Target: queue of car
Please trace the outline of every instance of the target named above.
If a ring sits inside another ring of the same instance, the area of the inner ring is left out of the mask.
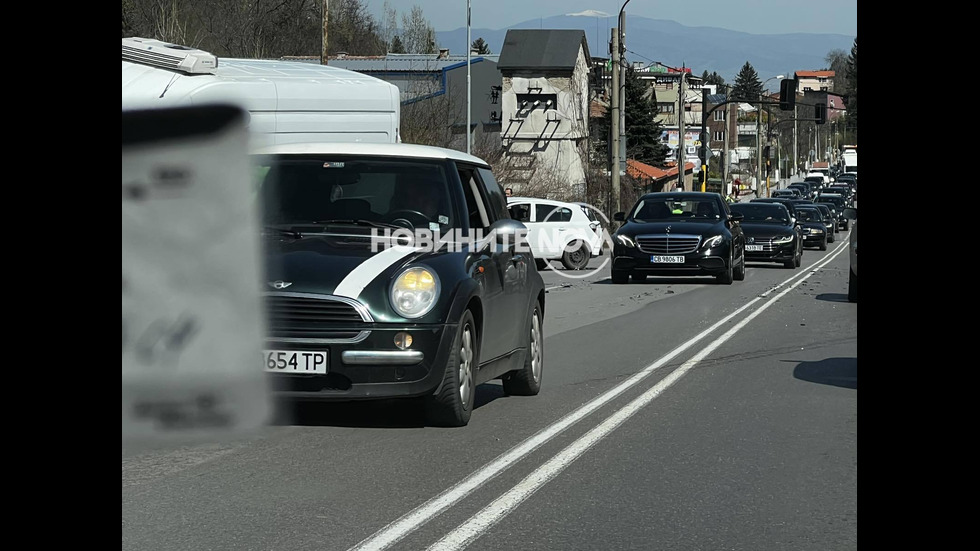
[[[432,425],[466,426],[474,407],[476,385],[499,378],[507,395],[536,395],[541,389],[544,361],[545,288],[540,271],[556,260],[567,270],[581,270],[604,251],[604,226],[589,205],[531,197],[505,197],[489,165],[482,159],[450,149],[404,144],[341,144],[313,143],[275,145],[252,154],[261,179],[257,194],[263,216],[268,290],[264,293],[268,330],[263,360],[277,397],[300,401],[334,401],[417,397]],[[840,224],[843,230],[856,214],[847,196],[814,189],[804,183],[768,197],[729,204],[718,192],[655,192],[642,195],[628,211],[614,213],[620,223],[610,242],[611,283],[644,282],[648,276],[710,276],[724,286],[746,278],[746,262],[768,262],[798,269],[806,246],[826,250]],[[856,301],[856,262],[850,279]],[[422,240],[420,232],[439,239]]]

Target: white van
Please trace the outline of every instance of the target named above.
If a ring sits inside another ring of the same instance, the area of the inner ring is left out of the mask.
[[[205,51],[145,38],[122,38],[122,109],[133,109],[229,102],[242,106],[250,114],[249,127],[253,147],[300,142],[348,142],[399,143],[400,101],[398,87],[380,79],[345,69],[297,61],[219,58]]]

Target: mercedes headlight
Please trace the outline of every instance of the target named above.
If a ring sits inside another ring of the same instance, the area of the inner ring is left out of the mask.
[[[707,239],[702,246],[703,249],[709,249],[721,245],[724,239],[724,235],[718,235]]]
[[[417,318],[423,316],[431,310],[437,301],[440,290],[439,279],[432,270],[422,267],[412,267],[403,271],[393,282],[390,293],[390,300],[395,311],[406,318]]]
[[[635,248],[635,243],[629,236],[623,235],[617,235],[616,240],[622,245],[628,248]]]

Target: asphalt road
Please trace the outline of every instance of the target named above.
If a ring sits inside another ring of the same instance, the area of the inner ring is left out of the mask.
[[[281,412],[273,424],[256,435],[176,447],[123,448],[122,549],[147,550],[519,549],[524,550],[840,550],[857,548],[857,304],[847,303],[847,234],[843,231],[827,251],[806,250],[801,269],[749,263],[746,280],[719,286],[710,278],[650,278],[643,284],[611,285],[607,266],[585,279],[568,279],[561,269],[546,272],[546,360],[542,392],[536,397],[507,397],[496,381],[478,387],[478,406],[467,428],[427,428],[415,404],[395,402],[316,405]],[[607,257],[598,257],[589,266],[598,267]]]

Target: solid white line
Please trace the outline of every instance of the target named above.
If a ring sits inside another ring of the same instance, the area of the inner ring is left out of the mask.
[[[727,341],[775,302],[807,279],[807,274],[762,305],[644,393],[616,412],[543,464],[510,490],[427,549],[430,551],[450,551],[462,549],[515,509],[526,499],[567,467],[580,456],[671,386],[722,344]],[[836,251],[808,273],[813,274],[841,251]]]
[[[352,547],[348,551],[380,551],[394,544],[423,525],[544,444],[630,388],[634,386],[674,358],[756,303],[760,298],[756,297],[712,325],[688,341],[680,345],[620,384],[587,403],[490,462],[447,490],[382,528]]]

